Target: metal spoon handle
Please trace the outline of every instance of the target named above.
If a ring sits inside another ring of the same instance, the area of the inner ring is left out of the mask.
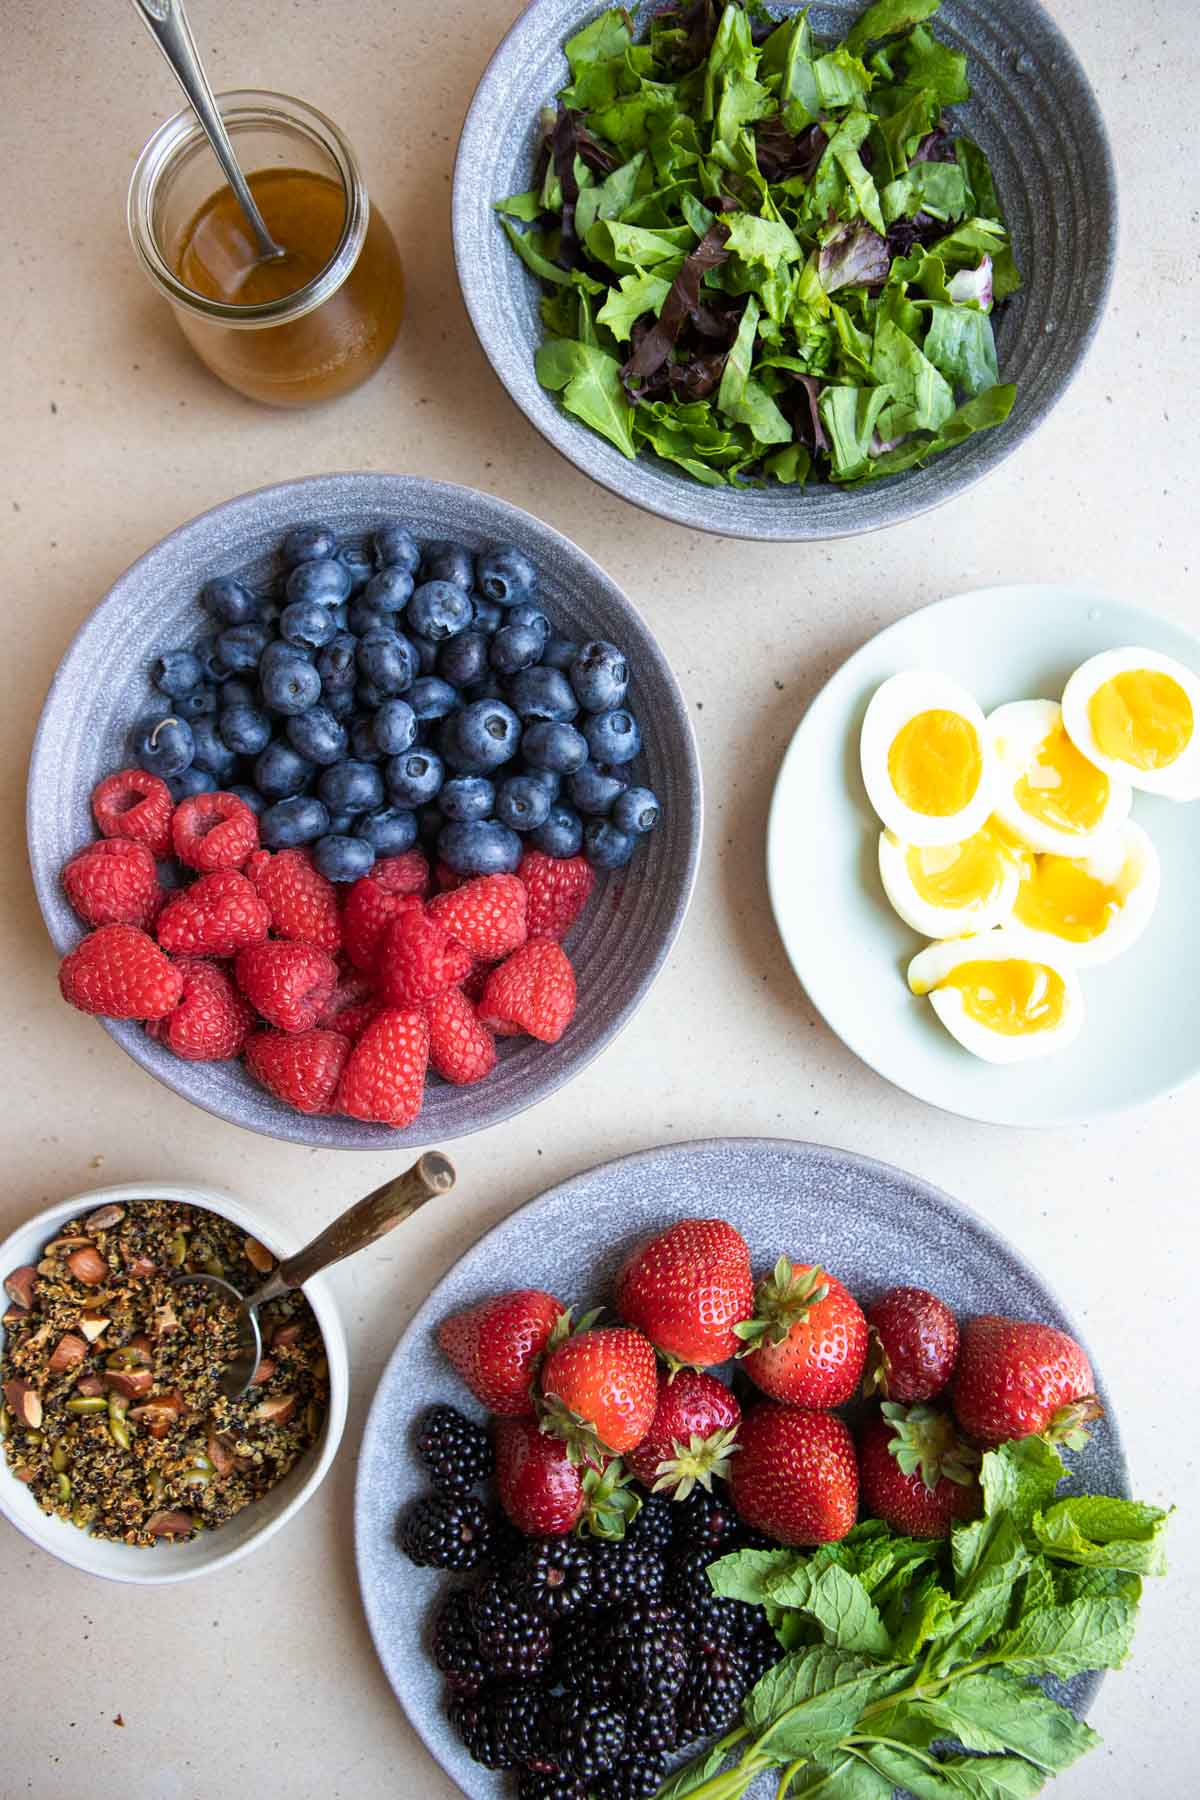
[[[355,1203],[303,1249],[280,1264],[265,1287],[251,1298],[253,1306],[274,1295],[297,1287],[323,1269],[363,1249],[411,1216],[423,1203],[450,1190],[455,1185],[455,1169],[447,1157],[438,1151],[424,1154],[410,1169]]]
[[[270,234],[240,168],[212,90],[204,72],[182,0],[130,0],[134,8],[160,50],[197,115],[226,178],[253,232],[262,258],[278,258],[287,254]]]

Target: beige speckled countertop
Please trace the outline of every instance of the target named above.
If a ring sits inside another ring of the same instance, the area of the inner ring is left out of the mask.
[[[1171,1583],[1151,1587],[1130,1666],[1106,1684],[1093,1715],[1105,1746],[1056,1784],[1062,1800],[1137,1793],[1175,1800],[1196,1789],[1186,1699],[1200,1652],[1200,1552],[1196,1530],[1194,1291],[1200,1239],[1195,1190],[1200,1135],[1195,1092],[1085,1129],[1028,1135],[949,1119],[887,1087],[852,1058],[813,1015],[782,956],[761,876],[765,811],[779,755],[806,702],[833,667],[880,626],[936,596],[991,582],[1074,578],[1196,625],[1196,228],[1194,107],[1200,72],[1193,0],[1050,0],[1096,85],[1114,139],[1123,206],[1121,253],[1112,304],[1083,374],[1040,434],[987,482],[932,518],[856,542],[771,549],[709,539],[647,518],[592,485],[537,438],[492,378],[470,332],[453,275],[447,212],[455,137],[477,76],[515,11],[514,0],[262,5],[194,0],[195,28],[217,86],[264,85],[303,95],[346,125],[408,265],[412,310],[395,353],[371,386],[326,413],[281,416],[240,401],[199,368],[133,261],[122,224],[125,183],[141,142],[178,104],[168,76],[127,7],[112,0],[38,9],[8,2],[3,11],[0,118],[6,153],[0,594],[4,597],[0,899],[4,986],[1,1235],[47,1200],[113,1181],[169,1175],[232,1187],[311,1229],[382,1176],[386,1159],[303,1152],[219,1124],[149,1081],[93,1023],[62,1008],[22,852],[23,767],[42,695],[70,635],[117,574],[158,536],[222,498],[286,476],[353,467],[420,472],[482,486],[542,515],[597,557],[654,622],[695,710],[710,809],[706,854],[691,918],[653,995],[623,1037],[570,1088],[515,1122],[457,1146],[461,1195],[335,1277],[355,1361],[350,1424],[334,1474],[300,1518],[256,1557],[207,1582],[153,1591],[108,1585],[63,1567],[0,1525],[0,1796],[59,1800],[207,1800],[285,1794],[298,1800],[450,1800],[455,1792],[408,1727],[374,1659],[355,1587],[350,1521],[357,1435],[383,1359],[429,1284],[484,1228],[548,1183],[642,1144],[729,1132],[816,1137],[915,1169],[980,1210],[1061,1286],[1106,1369],[1140,1495],[1178,1503]]]

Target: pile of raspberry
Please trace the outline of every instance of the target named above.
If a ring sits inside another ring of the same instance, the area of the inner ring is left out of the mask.
[[[307,848],[263,849],[254,811],[231,793],[202,793],[174,803],[162,778],[133,768],[102,780],[91,797],[100,837],[74,855],[61,873],[65,893],[90,931],[60,965],[63,998],[84,1012],[145,1023],[148,1034],[187,1061],[218,1061],[241,1055],[250,1074],[275,1096],[303,1113],[338,1114],[403,1129],[421,1112],[428,1069],[457,1086],[481,1081],[496,1066],[496,1038],[525,1034],[552,1044],[565,1032],[577,1004],[574,971],[560,943],[587,903],[596,876],[584,857],[558,859],[527,849],[517,873],[465,878],[414,850],[381,859],[356,883],[334,885],[319,872]]]

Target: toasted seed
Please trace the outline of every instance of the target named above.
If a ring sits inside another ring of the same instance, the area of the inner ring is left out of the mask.
[[[51,1373],[60,1373],[78,1366],[87,1354],[86,1340],[71,1333],[65,1333],[60,1339],[48,1362],[48,1368]]]
[[[30,1310],[34,1303],[34,1293],[38,1270],[32,1265],[23,1265],[11,1271],[4,1281],[4,1288],[7,1295],[14,1304]]]
[[[57,1484],[60,1501],[66,1504],[70,1499],[72,1488],[70,1477],[64,1472],[59,1472],[57,1479]]]
[[[191,1469],[179,1477],[179,1483],[181,1487],[201,1490],[206,1488],[210,1485],[212,1477],[210,1472],[202,1469]]]
[[[81,1503],[73,1509],[71,1516],[72,1522],[77,1528],[86,1530],[95,1518],[96,1507]]]
[[[67,1266],[75,1278],[87,1285],[97,1285],[106,1279],[109,1271],[106,1261],[92,1245],[74,1250],[67,1258]]]
[[[105,1413],[107,1409],[107,1401],[102,1397],[89,1395],[70,1398],[65,1404],[65,1410],[77,1416],[90,1416]]]
[[[122,1449],[128,1449],[131,1441],[126,1419],[129,1401],[125,1396],[117,1393],[110,1393],[107,1400],[108,1422],[108,1429],[115,1443]]]
[[[125,1207],[114,1203],[109,1203],[98,1208],[84,1219],[84,1227],[87,1232],[94,1233],[110,1230],[125,1218]]]
[[[42,1424],[43,1410],[41,1398],[33,1384],[22,1378],[14,1378],[7,1382],[3,1387],[4,1400],[15,1421],[35,1431]]]
[[[310,1401],[306,1409],[305,1418],[306,1429],[312,1438],[316,1436],[322,1421],[322,1410],[315,1401]]]
[[[105,1360],[105,1367],[110,1370],[124,1370],[148,1368],[152,1362],[152,1357],[147,1341],[137,1337],[125,1345],[109,1353]]]
[[[60,1441],[55,1442],[51,1454],[51,1467],[55,1473],[61,1473],[69,1467],[69,1460],[65,1445]]]

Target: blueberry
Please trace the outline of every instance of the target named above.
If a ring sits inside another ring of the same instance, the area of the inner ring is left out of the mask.
[[[500,676],[489,670],[485,678],[463,690],[463,701],[467,704],[483,700],[504,700],[506,696],[507,684]]]
[[[373,764],[358,759],[348,759],[323,770],[317,782],[317,792],[331,813],[355,814],[380,808],[384,801],[384,786],[381,774]]]
[[[641,748],[641,733],[635,716],[625,708],[615,708],[594,715],[586,720],[582,728],[592,760],[598,763],[618,765],[634,760]]]
[[[328,834],[315,843],[314,862],[317,869],[327,880],[338,882],[353,882],[369,872],[376,860],[376,850],[366,839],[338,834]]]
[[[432,676],[422,676],[414,682],[407,696],[418,722],[445,718],[459,706],[459,696],[455,688],[442,679]]]
[[[381,528],[374,533],[372,543],[376,563],[379,568],[398,567],[414,575],[420,563],[421,552],[411,532],[403,525],[393,524]]]
[[[551,623],[545,612],[534,604],[522,603],[510,609],[505,620],[506,625],[519,625],[531,627],[539,633],[543,650],[551,635]]]
[[[625,866],[630,860],[636,845],[636,837],[620,830],[609,819],[591,818],[584,829],[584,852],[587,858],[596,868],[613,869]]]
[[[659,802],[653,791],[643,787],[630,787],[618,796],[613,806],[611,816],[614,826],[623,833],[637,835],[649,833],[656,827],[660,814]]]
[[[348,811],[337,812],[330,810],[326,836],[351,836],[356,815]]]
[[[175,715],[190,721],[215,715],[220,704],[224,704],[224,690],[209,684],[202,684],[189,692],[175,697],[172,704]]]
[[[234,784],[226,790],[244,802],[256,816],[260,816],[265,809],[267,803],[264,797],[255,787],[245,784]]]
[[[316,704],[300,715],[288,718],[286,729],[286,735],[294,750],[309,761],[320,766],[329,766],[344,758],[348,744],[347,731],[326,705]]]
[[[520,670],[507,683],[507,699],[522,720],[568,722],[577,716],[579,708],[569,681],[563,672],[538,665]]]
[[[519,865],[523,851],[521,838],[506,826],[492,820],[446,824],[437,838],[437,855],[456,873],[469,876],[515,872]]]
[[[139,767],[166,779],[179,775],[191,765],[195,748],[192,726],[186,721],[173,716],[156,715],[136,726],[132,735],[132,752]]]
[[[414,591],[413,574],[400,567],[386,567],[373,576],[363,592],[363,603],[383,613],[394,613],[402,611],[408,603]]]
[[[502,675],[511,675],[536,663],[541,655],[542,642],[540,634],[530,625],[506,625],[500,628],[491,641],[490,662],[493,669]]]
[[[285,592],[288,604],[310,602],[336,607],[347,599],[351,590],[351,576],[346,566],[331,555],[327,558],[306,560],[293,569],[286,580]]]
[[[268,671],[278,663],[290,665],[296,658],[315,667],[316,654],[304,645],[293,645],[280,638],[275,638],[264,649],[258,665],[258,673],[260,686]]]
[[[463,589],[447,581],[436,580],[425,582],[415,590],[407,605],[405,617],[408,627],[418,635],[434,642],[441,642],[455,637],[473,622],[473,609],[469,596]]]
[[[414,634],[411,641],[417,658],[418,674],[422,676],[432,675],[437,667],[439,652],[438,643]]]
[[[445,777],[445,768],[441,758],[431,750],[413,748],[390,759],[386,765],[385,776],[389,798],[397,806],[414,808],[429,802],[437,796]]]
[[[315,601],[292,602],[284,609],[279,622],[280,635],[290,644],[316,651],[330,643],[337,633],[335,622],[327,609]]]
[[[356,710],[356,696],[352,689],[337,689],[323,696],[324,702],[337,719],[348,722]]]
[[[286,568],[291,569],[308,561],[329,559],[334,555],[337,543],[336,534],[330,526],[318,523],[298,525],[287,532],[281,546],[281,555]]]
[[[524,727],[521,743],[522,757],[531,767],[555,771],[568,776],[581,768],[588,759],[587,743],[583,735],[570,724],[558,721],[535,720]]]
[[[213,718],[203,717],[192,723],[193,741],[194,746],[191,766],[198,767],[216,776],[218,784],[233,777],[236,754],[226,746],[218,733]]]
[[[271,643],[270,629],[261,623],[247,623],[226,628],[219,635],[216,641],[216,654],[219,665],[226,674],[252,671],[257,667],[264,653]]]
[[[476,593],[472,597],[474,627],[488,636],[493,635],[505,621],[504,609]]]
[[[454,686],[461,688],[482,680],[488,674],[488,639],[482,632],[476,629],[469,629],[450,639],[441,646],[436,664],[438,674]]]
[[[469,775],[451,778],[444,783],[438,795],[438,804],[445,819],[451,822],[468,822],[490,818],[495,804],[495,787],[487,777]]]
[[[409,810],[386,806],[366,813],[359,817],[354,828],[354,836],[367,840],[379,855],[389,856],[401,854],[411,848],[416,841],[417,829],[415,815]]]
[[[379,629],[394,629],[394,616],[369,603],[364,595],[355,600],[347,610],[347,629],[358,638],[371,631]]]
[[[529,831],[545,822],[551,810],[551,796],[535,774],[518,774],[502,779],[496,788],[495,815],[500,822],[516,831]]]
[[[482,593],[490,600],[502,606],[512,606],[530,598],[536,585],[536,570],[529,558],[513,545],[494,545],[480,555],[477,564],[477,583]]]
[[[243,584],[232,578],[216,578],[205,583],[200,590],[199,598],[201,607],[221,626],[232,626],[252,622],[259,614],[258,602]]]
[[[371,762],[380,760],[383,754],[378,747],[374,734],[374,719],[368,716],[361,716],[353,718],[349,727],[349,744],[352,756],[357,760]]]
[[[360,637],[357,655],[360,676],[385,697],[402,693],[411,686],[417,673],[413,648],[406,638],[392,630],[377,628]]]
[[[525,767],[520,772],[525,778],[535,782],[543,788],[551,802],[557,801],[564,781],[562,776],[559,772]]]
[[[614,645],[603,640],[590,640],[582,645],[570,669],[570,679],[579,702],[586,711],[600,712],[620,706],[626,695],[629,683],[628,663],[623,653]]]
[[[567,790],[571,803],[581,814],[599,816],[606,815],[611,809],[616,799],[628,784],[626,780],[619,772],[589,761],[567,778]]]
[[[530,833],[530,843],[545,854],[557,858],[569,858],[578,854],[583,843],[583,824],[577,813],[567,806],[552,803],[547,820]]]
[[[345,543],[338,548],[337,559],[349,572],[352,594],[363,588],[372,576],[375,566],[373,557],[367,546]]]
[[[360,713],[374,714],[390,696],[370,682],[361,679],[355,690],[356,710]]]
[[[574,641],[552,634],[543,649],[541,660],[545,666],[569,673],[572,665],[579,653],[579,645]]]
[[[339,633],[344,633],[348,631],[349,606],[345,603],[336,607],[328,609],[335,626],[335,630]]]
[[[483,773],[500,767],[515,755],[520,740],[521,726],[516,714],[501,700],[486,700],[471,704],[448,720],[441,742],[444,757],[450,767],[461,773]]]
[[[464,546],[444,540],[433,540],[425,545],[421,556],[420,575],[423,582],[438,581],[449,582],[469,594],[474,584],[474,556]]]
[[[223,708],[218,718],[217,729],[222,740],[230,751],[237,754],[257,756],[271,740],[272,724],[265,713],[255,705],[239,704]]]
[[[228,679],[230,672],[220,657],[218,635],[210,633],[197,640],[192,647],[192,651],[200,663],[204,680],[219,684]]]
[[[217,779],[210,771],[199,768],[193,765],[174,776],[167,778],[167,785],[173,801],[177,804],[184,799],[195,796],[200,793],[216,791],[218,786]]]
[[[223,683],[218,696],[218,710],[238,705],[256,705],[258,701],[258,692],[256,684],[252,681],[232,677]]]
[[[153,683],[162,692],[172,698],[177,698],[195,689],[203,680],[203,671],[200,661],[190,649],[175,649],[167,652],[152,663],[150,672]]]
[[[309,795],[280,799],[263,813],[260,823],[260,835],[263,844],[272,849],[296,847],[314,842],[327,833],[329,816],[325,805],[316,797]]]
[[[298,795],[307,784],[313,773],[313,767],[286,743],[278,741],[268,745],[256,760],[253,771],[254,784],[266,799],[274,801]]]
[[[263,697],[267,705],[274,711],[289,717],[301,714],[316,703],[321,691],[321,680],[314,666],[290,650],[288,655],[269,661],[263,660],[261,680]]]

